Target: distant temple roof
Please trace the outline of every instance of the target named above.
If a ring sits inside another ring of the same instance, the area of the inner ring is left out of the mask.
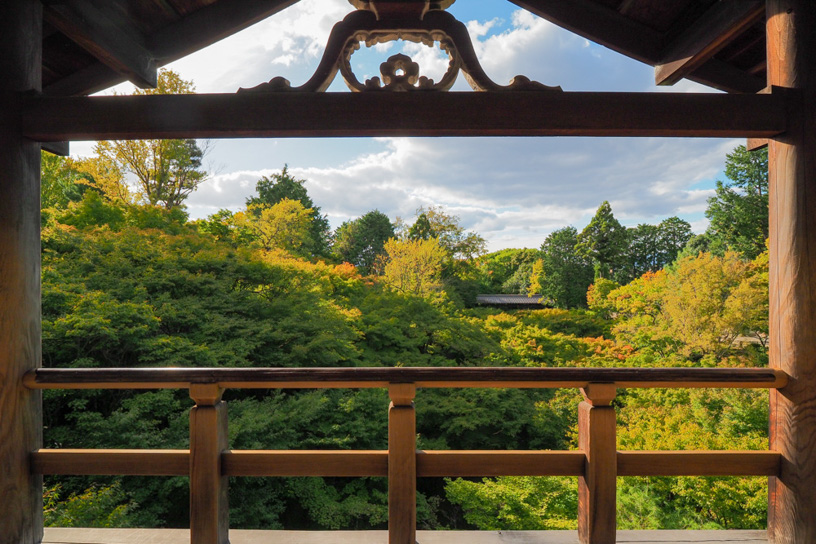
[[[523,308],[543,308],[547,306],[546,303],[542,303],[542,295],[536,295],[530,296],[518,294],[479,294],[477,297],[477,305],[504,307]]]

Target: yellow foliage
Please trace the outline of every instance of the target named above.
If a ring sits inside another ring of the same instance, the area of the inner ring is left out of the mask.
[[[426,296],[442,289],[440,277],[443,262],[447,255],[445,249],[441,247],[437,239],[398,240],[391,238],[383,245],[387,256],[383,272],[383,281],[393,289],[400,292]]]

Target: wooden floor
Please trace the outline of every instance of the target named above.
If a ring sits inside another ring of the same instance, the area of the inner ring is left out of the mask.
[[[180,529],[112,529],[46,528],[43,544],[186,544],[190,542],[189,531]],[[479,531],[419,531],[417,537],[418,544],[578,544],[577,533],[573,531],[511,531],[501,532]],[[387,535],[385,531],[269,531],[233,530],[229,534],[231,544],[387,544]],[[741,544],[768,544],[764,531],[618,531],[617,543],[660,544],[716,544],[720,543]]]

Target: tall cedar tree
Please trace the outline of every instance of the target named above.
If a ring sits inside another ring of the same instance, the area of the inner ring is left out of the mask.
[[[622,269],[623,257],[629,242],[629,237],[626,228],[621,225],[614,216],[608,201],[604,201],[598,209],[594,217],[577,238],[576,250],[593,262],[595,269],[595,278],[612,279]]]
[[[362,274],[369,274],[380,256],[385,254],[384,245],[387,240],[395,236],[394,226],[388,217],[378,210],[373,210],[356,219],[344,222],[336,231],[332,252],[337,259],[355,265]]]

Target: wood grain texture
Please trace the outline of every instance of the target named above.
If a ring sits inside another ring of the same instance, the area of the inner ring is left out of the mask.
[[[617,476],[775,476],[780,472],[781,456],[778,452],[766,451],[617,451]]]
[[[421,451],[417,452],[417,477],[481,477],[504,476],[578,476],[584,473],[585,454],[580,451]]]
[[[41,394],[23,387],[23,374],[41,365],[40,283],[40,145],[23,137],[20,125],[20,114],[25,94],[40,90],[41,79],[42,8],[39,0],[14,0],[0,3],[0,156],[0,291],[0,544],[28,544],[39,542],[42,537],[42,477],[31,472],[29,453],[42,447],[42,415]]]
[[[769,504],[769,540],[775,544],[794,544],[816,542],[816,404],[816,260],[816,65],[816,4],[810,0],[769,0],[767,4],[767,48],[769,84],[787,88],[796,99],[791,105],[789,131],[772,139],[769,145],[770,217],[770,365],[786,371],[791,377],[787,387],[771,395],[771,448],[782,453],[781,475],[772,482]]]
[[[228,515],[227,478],[223,473],[221,466],[222,453],[228,449],[227,418],[226,402],[220,401],[213,406],[194,406],[190,413],[190,468],[190,519],[191,541],[196,544],[229,544],[228,535]]]
[[[585,473],[579,477],[578,512],[578,533],[581,544],[614,544],[616,540],[616,487],[617,465],[616,442],[616,418],[614,408],[610,406],[594,406],[583,400],[579,405],[578,415],[579,447],[586,455]]]
[[[24,382],[28,388],[37,389],[116,388],[126,389],[185,388],[194,383],[213,383],[225,388],[338,388],[387,387],[391,383],[412,383],[419,387],[521,387],[544,388],[570,387],[583,388],[592,383],[614,384],[617,388],[638,387],[658,387],[673,388],[700,387],[779,388],[787,384],[787,376],[783,370],[760,368],[554,368],[479,367],[461,368],[420,367],[379,368],[360,368],[142,368],[72,369],[40,369],[27,373]]]
[[[130,449],[117,450],[57,449],[40,449],[31,454],[32,471],[37,474],[54,475],[134,475],[157,476],[188,476],[190,468],[190,450],[152,450]]]
[[[222,454],[222,472],[228,476],[315,476],[338,477],[358,477],[375,476],[384,477],[388,475],[388,451],[325,451],[257,450],[247,451],[228,451]]]
[[[307,93],[303,92],[83,97],[33,97],[24,116],[24,134],[37,141],[169,138],[308,137],[427,136],[598,136],[769,137],[786,130],[785,97],[776,95],[738,95],[687,93],[634,93],[527,91],[523,92],[373,93]]]
[[[742,0],[738,2],[720,2],[715,4],[682,34],[666,47],[660,63],[655,66],[655,82],[659,85],[672,85],[704,63],[760,19],[764,14],[764,0]]]
[[[398,405],[393,401],[389,407],[388,449],[388,536],[389,544],[416,544],[416,417],[413,402],[405,404],[404,389],[398,389],[395,402],[403,402]]]

